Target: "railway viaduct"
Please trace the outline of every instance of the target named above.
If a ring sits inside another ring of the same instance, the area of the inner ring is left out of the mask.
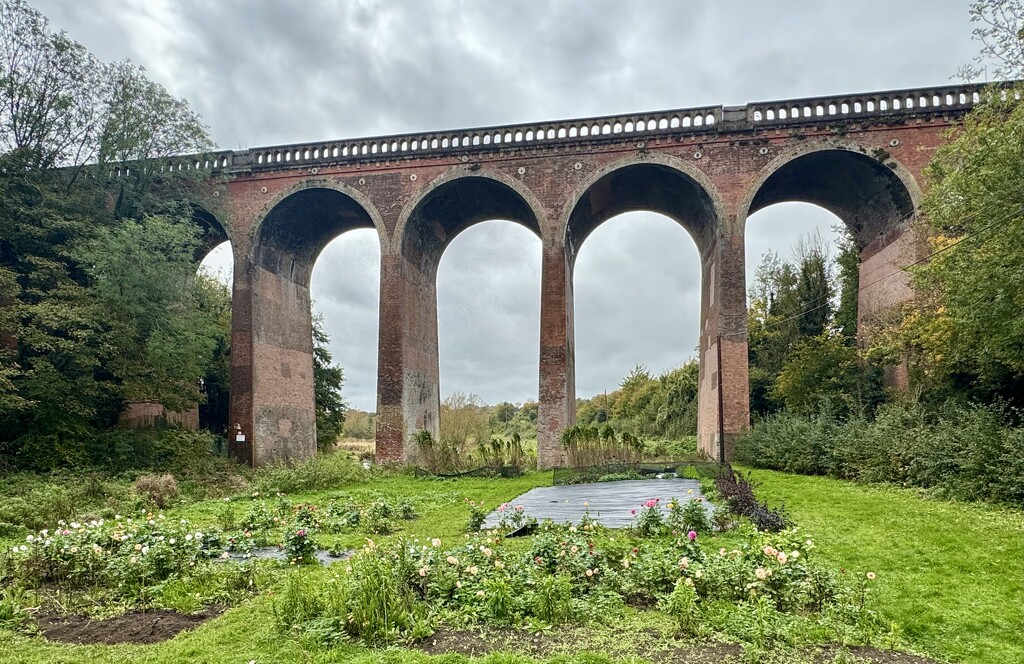
[[[954,86],[628,114],[617,116],[267,147],[185,158],[177,167],[209,171],[198,200],[203,220],[231,244],[234,262],[230,419],[240,427],[231,454],[252,465],[304,459],[316,453],[309,280],[316,256],[331,239],[353,228],[375,228],[381,247],[378,384],[377,459],[397,463],[414,457],[412,437],[421,428],[437,433],[439,410],[436,275],[442,253],[455,236],[477,222],[494,219],[512,220],[535,232],[543,244],[539,365],[539,466],[563,464],[559,433],[575,419],[573,267],[583,241],[603,221],[626,211],[647,210],[667,215],[686,229],[699,249],[702,272],[698,445],[709,457],[731,456],[732,439],[749,425],[744,233],[747,216],[779,201],[809,201],[833,212],[848,226],[860,251],[859,318],[863,323],[912,295],[907,274],[902,269],[926,249],[911,229],[922,193],[922,170],[980,95],[978,86]]]

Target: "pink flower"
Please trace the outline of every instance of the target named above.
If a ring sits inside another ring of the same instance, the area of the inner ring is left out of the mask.
[[[648,508],[652,508],[656,507],[658,503],[658,499],[652,499],[650,500],[649,500],[644,503],[644,507]]]
[[[690,541],[695,541],[697,537],[697,533],[695,531],[691,530],[692,531],[689,531],[687,536]]]
[[[525,508],[521,505],[518,505],[513,509],[517,512],[522,512],[524,509]]]
[[[634,509],[632,509],[630,513],[632,514],[630,515],[634,515],[636,514],[636,510]]]
[[[497,508],[497,512],[502,513],[506,511],[508,507],[508,503],[503,503]]]
[[[296,536],[303,537],[305,537],[307,533],[305,529],[300,529],[296,531]]]

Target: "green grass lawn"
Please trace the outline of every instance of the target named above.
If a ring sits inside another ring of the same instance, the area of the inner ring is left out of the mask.
[[[872,604],[887,620],[901,624],[907,644],[931,657],[974,664],[1024,662],[1024,513],[978,505],[957,504],[921,498],[916,492],[755,470],[760,496],[775,504],[782,501],[800,528],[816,541],[816,555],[835,566],[878,573]],[[271,590],[170,641],[153,646],[77,646],[61,645],[0,630],[0,662],[58,662],[92,664],[129,661],[148,662],[392,662],[402,664],[429,660],[424,654],[399,648],[381,651],[346,645],[332,648],[283,636],[274,629],[273,606],[275,598]],[[288,497],[293,501],[321,502],[342,491],[358,499],[376,495],[413,498],[421,518],[403,523],[401,533],[375,539],[380,542],[399,536],[460,538],[469,517],[468,499],[493,507],[533,487],[550,483],[550,473],[533,473],[517,479],[467,478],[455,480],[432,480],[385,474],[360,483]],[[216,525],[233,503],[244,513],[245,499],[230,503],[218,500],[195,502],[169,510],[169,517],[191,519],[194,523]],[[550,662],[589,664],[618,661],[608,654],[554,657]],[[360,546],[366,535],[342,534],[326,543],[341,548]],[[536,661],[527,657],[494,655],[473,661],[500,664]],[[463,656],[446,656],[428,661],[463,662]],[[644,621],[644,614],[631,613],[627,620]],[[600,641],[602,628],[595,628],[595,643]]]
[[[915,491],[863,485],[819,477],[808,477],[768,471],[753,471],[760,496],[775,504],[783,502],[796,523],[815,538],[819,555],[837,566],[874,570],[878,575],[876,603],[885,617],[900,624],[908,641],[928,654],[959,662],[1003,664],[1024,662],[1024,512],[974,504],[954,503],[923,498]]]

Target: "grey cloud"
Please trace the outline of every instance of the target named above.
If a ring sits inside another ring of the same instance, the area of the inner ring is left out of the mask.
[[[812,0],[711,2],[576,0],[542,3],[519,0],[367,0],[288,3],[277,0],[95,0],[35,0],[40,10],[105,60],[132,58],[202,113],[222,147],[236,147],[648,110],[941,84],[975,53],[965,0],[868,0],[846,4]],[[698,335],[699,271],[694,243],[678,228],[644,215],[631,215],[599,229],[585,243],[575,272],[578,394],[585,396],[613,388],[632,366],[641,362],[658,372],[691,356]],[[475,391],[488,401],[536,397],[540,251],[537,239],[508,224],[484,224],[457,238],[443,258],[438,289],[442,392]],[[312,293],[325,318],[335,358],[347,371],[346,397],[357,407],[372,408],[375,402],[378,254],[376,239],[352,234],[327,247],[316,264]],[[825,236],[836,219],[817,207],[781,205],[762,211],[748,221],[747,280],[767,249],[784,254],[808,229],[819,228]]]

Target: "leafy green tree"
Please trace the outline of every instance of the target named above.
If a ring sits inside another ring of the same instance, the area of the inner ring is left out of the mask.
[[[1020,185],[1024,177],[1024,105],[1018,99],[1024,89],[1018,86],[1012,90],[987,89],[982,102],[967,116],[962,130],[937,153],[927,172],[932,183],[923,204],[933,255],[914,271],[917,299],[905,308],[902,316],[882,329],[871,351],[889,362],[909,357],[915,379],[926,392],[937,392],[939,398],[968,391],[978,398],[1002,397],[1019,400],[1024,383],[1024,288],[1024,192]]]
[[[195,172],[165,169],[153,164],[110,179],[114,159],[146,158],[196,150],[211,143],[192,112],[151,83],[145,85],[139,69],[105,66],[62,33],[51,33],[45,18],[20,0],[0,0],[0,361],[0,451],[15,464],[42,468],[82,461],[91,434],[117,422],[127,398],[158,398],[171,408],[195,405],[218,339],[226,346],[226,329],[197,292],[190,209],[167,202],[193,185]],[[163,105],[168,112],[136,118],[133,131],[116,131],[134,117],[118,106],[114,91],[125,92],[128,69],[137,74],[132,81],[147,92],[138,99],[138,109]]]
[[[345,420],[345,415],[347,407],[342,397],[341,390],[344,379],[342,368],[332,364],[332,356],[329,350],[329,336],[322,330],[323,321],[319,315],[313,318],[313,375],[314,379],[317,441],[318,448],[322,450],[328,449],[336,443],[342,432]]]
[[[836,259],[836,279],[839,292],[839,302],[833,315],[832,326],[846,338],[851,344],[855,341],[857,334],[857,321],[858,309],[860,256],[852,236],[843,225],[839,241],[839,252]]]
[[[104,311],[104,330],[109,342],[119,349],[106,368],[119,380],[124,398],[128,400],[155,400],[172,410],[182,410],[201,401],[200,378],[204,376],[221,331],[216,312],[204,311],[194,297],[195,267],[193,258],[198,244],[198,230],[186,220],[153,215],[138,221],[128,220],[100,231],[95,239],[76,248],[75,253],[90,279],[91,291]]]
[[[797,250],[797,258],[798,278],[796,283],[795,296],[797,313],[788,314],[796,317],[797,332],[800,337],[815,337],[822,334],[831,318],[833,291],[830,276],[829,257],[820,236],[814,235],[801,241]]]
[[[98,134],[104,112],[103,94],[106,89],[104,68],[86,49],[62,33],[51,33],[45,17],[22,0],[1,0],[0,5],[0,148],[0,154],[17,155],[24,169],[40,171],[55,166],[79,166],[95,157]]]
[[[496,423],[501,424],[505,424],[511,421],[518,411],[518,409],[514,404],[507,402],[501,402],[495,406],[492,415]]]
[[[843,417],[877,405],[882,396],[880,373],[862,362],[856,350],[843,335],[831,332],[805,339],[797,344],[772,387],[776,399],[780,400],[788,411],[803,415],[811,415],[827,409],[835,415]]]

